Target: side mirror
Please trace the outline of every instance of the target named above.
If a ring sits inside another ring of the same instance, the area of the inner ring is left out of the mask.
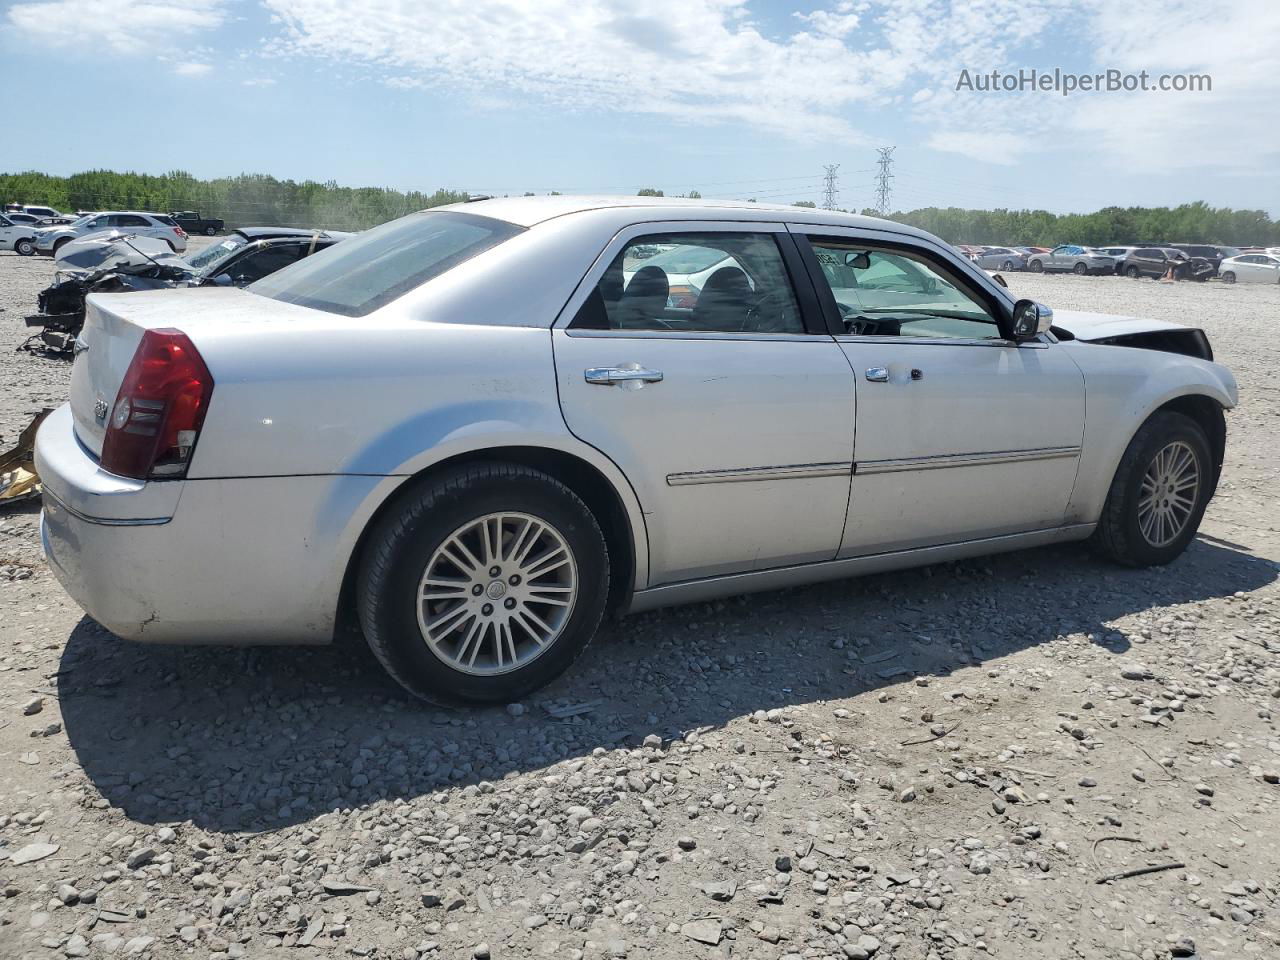
[[[1034,339],[1042,333],[1048,332],[1052,324],[1052,309],[1031,300],[1024,299],[1016,302],[1013,310],[1012,339],[1020,343]]]
[[[228,273],[221,273],[213,278],[213,284],[221,286],[230,286],[232,283],[232,279]]]
[[[867,269],[870,265],[869,252],[863,252],[857,253],[849,252],[845,254],[844,261],[845,265],[854,269]]]

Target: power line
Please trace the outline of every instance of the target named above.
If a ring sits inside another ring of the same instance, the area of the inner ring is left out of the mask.
[[[877,162],[879,169],[877,176],[876,201],[876,212],[882,216],[887,215],[890,209],[891,186],[889,181],[893,179],[892,168],[893,161],[892,156],[896,146],[878,149],[879,157]]]
[[[839,164],[829,164],[824,166],[825,171],[822,208],[828,210],[835,209],[838,193],[838,184],[837,186]]]

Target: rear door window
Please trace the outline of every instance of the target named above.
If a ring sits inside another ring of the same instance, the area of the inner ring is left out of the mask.
[[[372,229],[255,282],[246,289],[261,296],[347,316],[365,316],[467,260],[524,231],[523,227],[504,221],[463,212],[437,210],[412,214]]]

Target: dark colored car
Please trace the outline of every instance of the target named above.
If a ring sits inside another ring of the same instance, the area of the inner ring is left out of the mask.
[[[259,227],[238,229],[221,241],[185,259],[195,272],[195,281],[190,285],[224,284],[243,286],[348,237],[351,233],[318,231],[290,228]]]
[[[1239,255],[1241,251],[1235,248],[1226,246],[1202,244],[1172,243],[1164,246],[1182,251],[1189,258],[1203,258],[1212,264],[1214,275],[1218,273],[1222,260]]]
[[[223,219],[202,217],[197,211],[174,211],[170,215],[189,235],[202,235],[213,236],[225,228],[225,223]]]
[[[1173,248],[1155,247],[1140,247],[1130,251],[1124,259],[1123,273],[1130,278],[1148,277],[1158,279],[1164,277],[1170,266],[1186,260],[1185,254]]]

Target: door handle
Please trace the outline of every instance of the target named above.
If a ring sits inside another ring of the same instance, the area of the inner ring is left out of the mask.
[[[881,383],[889,381],[889,370],[885,367],[873,367],[865,369],[865,377],[867,381]]]
[[[584,371],[584,379],[589,383],[603,385],[613,385],[632,382],[639,384],[661,382],[664,378],[663,372],[642,367],[637,364],[629,364],[621,366],[589,368]]]

